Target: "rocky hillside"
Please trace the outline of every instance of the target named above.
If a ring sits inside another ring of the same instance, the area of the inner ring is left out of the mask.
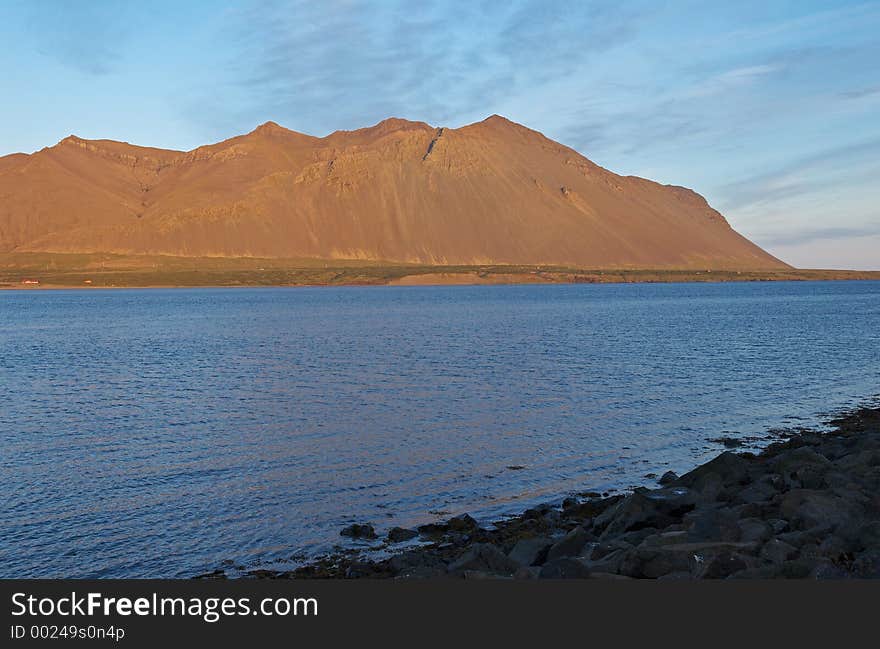
[[[0,252],[98,252],[195,256],[354,259],[427,264],[507,264],[562,265],[592,268],[773,269],[787,266],[738,234],[703,198],[691,190],[609,172],[569,148],[497,115],[458,129],[436,128],[424,123],[391,118],[367,129],[336,132],[322,139],[297,133],[269,121],[248,134],[186,152],[147,148],[106,140],[86,140],[73,136],[31,155],[17,154],[0,158]]]

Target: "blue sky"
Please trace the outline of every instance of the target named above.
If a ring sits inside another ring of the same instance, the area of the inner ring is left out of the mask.
[[[86,138],[107,138],[183,150],[245,132],[270,119],[292,129],[317,135],[368,125],[392,115],[454,127],[498,113],[542,132],[616,172],[693,187],[726,215],[734,227],[788,262],[804,267],[880,268],[880,2],[766,0],[723,3],[699,1],[562,2],[519,0],[507,2],[355,1],[99,1],[3,0],[0,4],[0,154],[35,151],[73,133]]]

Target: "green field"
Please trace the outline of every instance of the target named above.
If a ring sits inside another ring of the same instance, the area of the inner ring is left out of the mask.
[[[425,283],[446,283],[452,276],[452,283],[578,283],[813,280],[818,279],[880,279],[880,272],[805,270],[757,271],[720,271],[625,269],[599,270],[549,266],[434,266],[347,260],[283,259],[154,256],[98,254],[0,253],[0,288],[34,288],[59,287],[72,288],[145,287],[363,285],[383,285],[406,278],[409,283],[419,283],[418,276],[429,275]]]

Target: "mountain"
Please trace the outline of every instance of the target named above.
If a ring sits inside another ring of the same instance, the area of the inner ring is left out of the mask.
[[[693,191],[607,171],[573,150],[499,116],[453,130],[395,118],[355,131],[338,131],[319,139],[267,122],[248,134],[186,152],[143,147],[107,140],[87,140],[72,136],[30,155],[14,154],[0,158],[0,252],[104,252],[190,256],[265,257],[379,260],[428,264],[519,264],[564,265],[592,268],[772,269],[788,267],[734,231],[721,214]]]

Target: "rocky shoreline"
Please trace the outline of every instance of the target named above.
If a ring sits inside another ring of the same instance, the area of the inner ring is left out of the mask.
[[[816,579],[880,578],[880,408],[863,408],[833,419],[831,432],[800,431],[756,454],[727,452],[683,475],[664,474],[657,489],[639,488],[627,495],[566,500],[561,507],[540,506],[484,529],[467,514],[412,530],[394,528],[386,540],[388,547],[418,538],[426,543],[374,561],[354,551],[329,556],[291,571],[253,571],[246,576],[257,578],[585,578],[629,579],[811,578]],[[347,527],[342,534],[355,538],[376,539],[374,528],[365,524]]]

